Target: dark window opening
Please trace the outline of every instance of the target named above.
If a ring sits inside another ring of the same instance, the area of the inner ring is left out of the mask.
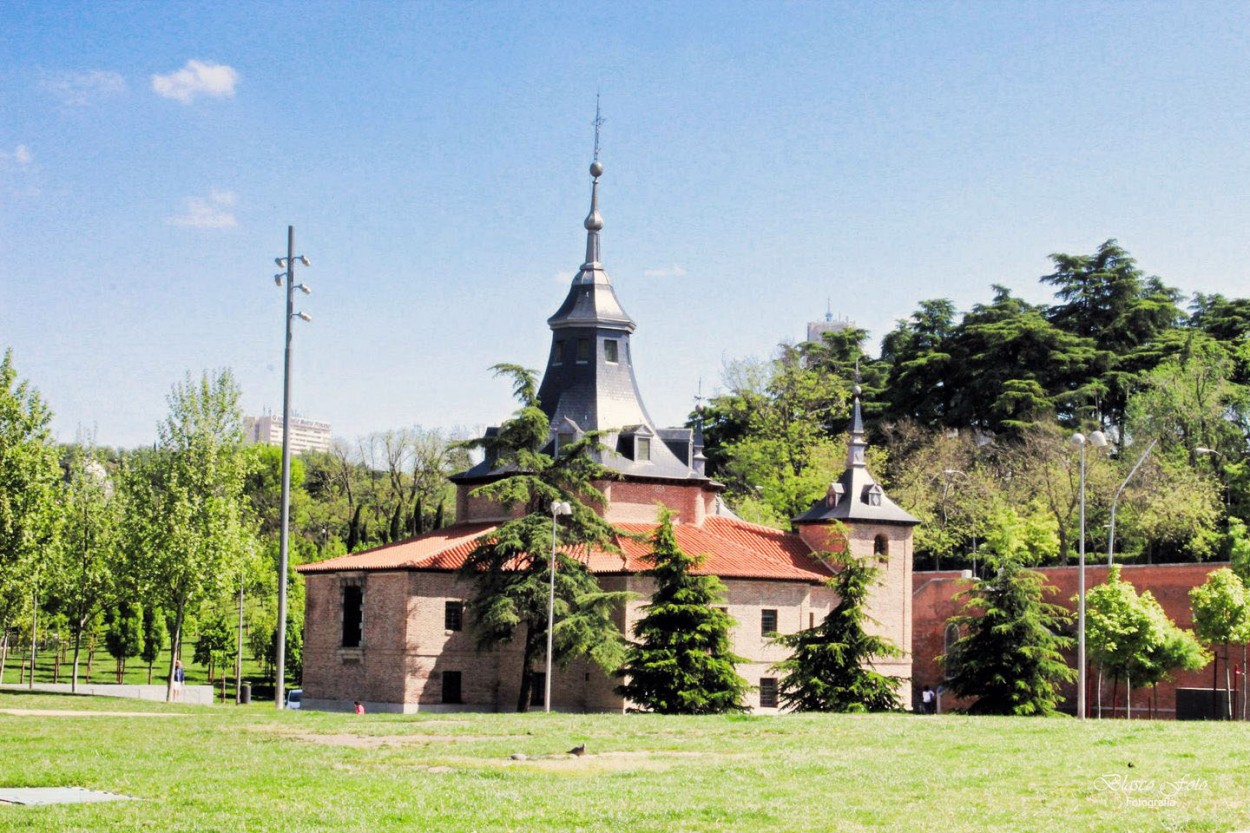
[[[884,561],[888,555],[889,541],[885,534],[880,534],[874,537],[873,551],[874,555],[880,557]]]
[[[457,704],[462,702],[462,672],[458,671],[444,671],[442,674],[442,703],[448,703]]]
[[[778,683],[777,678],[761,678],[759,684],[760,706],[763,708],[776,708],[778,705]]]
[[[459,601],[445,601],[445,630],[452,631],[461,631],[463,628],[463,602]]]
[[[576,437],[573,431],[559,431],[556,436],[557,446],[557,456],[564,453],[569,445],[575,442]]]
[[[761,634],[765,636],[775,635],[777,632],[777,610],[773,609],[765,609],[761,611]]]
[[[645,437],[638,437],[636,440],[635,461],[650,461],[651,457],[651,442],[649,438]]]
[[[604,347],[605,361],[616,364],[619,360],[619,342],[616,340],[609,339],[604,341]]]
[[[577,344],[577,350],[576,359],[578,363],[585,363],[590,360],[591,348],[589,339],[578,339]]]
[[[546,674],[543,672],[530,672],[531,681],[530,706],[545,706],[545,699]]]
[[[563,363],[564,355],[564,340],[556,340],[553,345],[552,358],[552,365],[559,365]]]
[[[363,629],[363,588],[358,585],[343,586],[343,616],[342,647],[360,647]]]

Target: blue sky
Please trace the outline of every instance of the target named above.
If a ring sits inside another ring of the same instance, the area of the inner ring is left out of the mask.
[[[725,360],[765,355],[830,309],[881,336],[928,298],[950,297],[961,310],[988,299],[996,283],[1043,302],[1050,252],[1088,253],[1113,236],[1150,272],[1184,291],[1246,296],[1250,243],[1250,5],[1202,3],[245,3],[6,3],[0,13],[0,338],[54,410],[60,440],[91,429],[103,445],[152,443],[170,386],[188,372],[230,366],[240,381],[246,411],[281,410],[283,293],[271,281],[290,224],[313,266],[297,276],[315,288],[295,335],[294,409],[350,439],[377,429],[495,425],[512,411],[508,387],[487,369],[500,360],[542,368],[550,336],[544,320],[558,307],[583,255],[595,95],[603,95],[603,259],[624,307],[639,322],[632,349],[645,402],[661,424],[681,423],[698,389],[715,392]]]

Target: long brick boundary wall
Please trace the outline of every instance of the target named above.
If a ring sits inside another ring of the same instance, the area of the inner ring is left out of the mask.
[[[944,671],[937,658],[945,652],[948,619],[960,612],[961,603],[955,596],[971,584],[965,573],[957,571],[919,572],[913,573],[913,688],[917,693],[925,685],[938,686],[944,681]],[[1210,572],[1229,565],[1225,563],[1122,565],[1121,576],[1140,592],[1149,590],[1174,622],[1182,628],[1192,629],[1192,617],[1188,594],[1190,589],[1203,584]],[[1178,672],[1171,681],[1159,684],[1157,690],[1135,689],[1133,693],[1133,717],[1154,716],[1167,719],[1175,716],[1177,687],[1211,689],[1213,668],[1209,665],[1197,672]],[[1038,568],[1055,592],[1048,594],[1048,600],[1074,611],[1079,582],[1079,568],[1069,567]],[[1099,701],[1097,669],[1090,666],[1087,700],[1091,716],[1096,714]],[[1105,582],[1109,567],[1102,565],[1087,565],[1086,590]],[[1112,715],[1111,680],[1104,680],[1101,700],[1104,717]],[[941,705],[943,712],[966,706],[965,702],[944,694]],[[1075,685],[1066,687],[1064,708],[1071,713],[1075,707]],[[1121,681],[1118,691],[1116,716],[1124,717],[1125,704],[1124,685]],[[1241,665],[1241,651],[1234,647],[1229,654],[1233,666]],[[1075,648],[1067,659],[1075,666]],[[1220,682],[1222,687],[1224,675],[1221,661]]]

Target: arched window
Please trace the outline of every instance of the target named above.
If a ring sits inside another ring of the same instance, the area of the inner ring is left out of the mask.
[[[873,554],[883,561],[888,560],[889,540],[887,536],[883,534],[879,534],[874,538],[873,547]]]

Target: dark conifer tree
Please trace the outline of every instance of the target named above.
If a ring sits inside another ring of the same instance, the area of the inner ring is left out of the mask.
[[[1003,558],[988,562],[995,574],[962,592],[964,611],[948,621],[960,628],[963,635],[942,659],[949,672],[947,687],[957,696],[978,698],[968,711],[975,714],[1045,715],[1053,713],[1059,700],[1058,685],[1077,678],[1077,671],[1068,665],[1060,651],[1074,641],[1059,631],[1072,618],[1063,608],[1043,600],[1045,581],[1041,574],[1027,569],[1014,559]]]
[[[666,714],[714,714],[744,710],[742,699],[748,685],[735,671],[735,664],[744,660],[731,652],[729,634],[732,619],[717,605],[723,601],[725,587],[716,576],[691,574],[701,559],[687,555],[679,548],[673,528],[671,511],[661,509],[661,523],[652,536],[648,575],[656,581],[656,589],[643,617],[633,626],[634,635],[640,640],[629,649],[626,662],[621,672],[628,680],[616,690],[641,709]]]
[[[783,705],[798,711],[885,711],[898,709],[901,704],[896,692],[900,679],[877,672],[872,665],[875,658],[901,656],[901,650],[888,640],[866,633],[864,625],[868,618],[865,607],[868,591],[880,571],[848,555],[833,556],[841,569],[828,585],[838,593],[839,603],[817,626],[777,637],[775,642],[792,650],[791,657],[774,667],[785,673],[778,690]]]

